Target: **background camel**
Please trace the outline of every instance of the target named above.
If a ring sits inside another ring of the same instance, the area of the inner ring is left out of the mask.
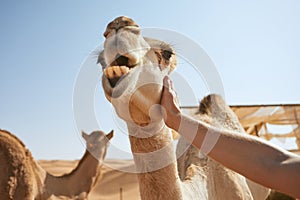
[[[208,195],[208,199],[218,199],[222,197],[225,199],[234,199],[238,196],[243,196],[245,192],[249,190],[253,199],[261,200],[267,198],[270,190],[245,178],[242,176],[226,168],[217,162],[207,156],[203,155],[200,151],[189,143],[182,137],[181,137],[178,143],[176,151],[178,159],[178,168],[179,176],[183,181],[186,177],[186,172],[191,164],[196,162],[195,157],[197,160],[197,155],[202,155],[198,159],[198,161],[206,170],[207,181],[210,189]],[[237,117],[227,104],[223,100],[219,95],[209,95],[200,102],[199,110],[196,117],[197,119],[219,128],[236,131],[238,133],[243,133],[244,131]],[[183,150],[187,150],[183,154],[182,153]],[[232,191],[228,192],[225,191]]]
[[[252,195],[244,177],[227,169],[211,160],[208,160],[206,165],[196,154],[186,154],[183,160],[188,160],[188,166],[185,161],[183,165],[184,174],[181,181],[178,175],[176,159],[172,143],[171,130],[165,126],[161,116],[159,106],[153,106],[160,103],[163,77],[171,72],[176,67],[176,58],[175,53],[171,46],[163,42],[141,36],[139,27],[132,19],[125,17],[118,17],[108,25],[104,35],[106,38],[104,45],[104,50],[99,54],[98,61],[104,67],[104,74],[102,79],[102,83],[106,97],[113,105],[119,117],[123,119],[126,123],[129,131],[131,148],[138,173],[138,179],[140,188],[141,198],[145,200],[150,199],[247,199],[253,199]],[[237,122],[233,116],[229,115],[227,121],[223,123],[219,122],[219,126],[234,129]],[[223,101],[219,110],[229,112]],[[218,105],[207,104],[207,112]],[[218,121],[221,121],[223,116],[217,115],[212,116]]]
[[[105,156],[109,141],[113,136],[113,130],[107,136],[101,131],[95,131],[88,135],[82,131],[82,135],[86,142],[87,150],[75,169],[71,172],[62,176],[56,177],[48,173],[35,161],[30,152],[26,149],[24,144],[16,137],[12,134],[4,130],[0,130],[0,195],[1,199],[12,200],[34,200],[57,199],[87,199],[88,194],[99,178],[100,172],[99,163],[102,164]]]

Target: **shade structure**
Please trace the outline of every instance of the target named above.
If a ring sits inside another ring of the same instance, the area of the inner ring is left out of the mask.
[[[265,139],[269,140],[273,138],[295,138],[295,141],[298,147],[299,148],[294,150],[300,150],[300,104],[276,104],[272,105],[232,105],[230,106],[237,116],[240,122],[244,128],[247,133],[253,135],[265,138]],[[287,126],[292,126],[292,131],[284,133],[280,133],[272,132],[268,130],[268,125]],[[197,106],[183,106],[182,109],[185,114],[192,116],[196,115],[198,108]]]

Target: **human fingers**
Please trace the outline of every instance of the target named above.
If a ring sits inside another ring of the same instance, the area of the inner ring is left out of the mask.
[[[172,80],[167,76],[165,76],[163,80],[164,90],[165,90],[171,94],[175,99],[177,95],[174,89]]]
[[[171,81],[169,77],[167,76],[165,76],[163,80],[163,85],[166,90],[170,90],[171,88]]]

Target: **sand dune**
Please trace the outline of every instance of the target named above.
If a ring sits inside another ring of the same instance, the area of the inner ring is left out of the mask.
[[[123,171],[129,171],[125,169],[131,168],[135,165],[132,160],[106,160],[102,168],[103,172],[102,177],[97,184],[93,189],[89,195],[89,199],[94,200],[120,200],[122,195],[122,200],[140,200],[138,184],[136,175],[132,173],[128,173]],[[71,171],[76,165],[78,161],[53,160],[40,160],[39,163],[42,167],[50,173],[54,175],[62,175]]]

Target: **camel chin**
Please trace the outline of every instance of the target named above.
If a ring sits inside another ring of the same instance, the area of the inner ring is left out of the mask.
[[[148,65],[136,66],[127,74],[118,81],[114,87],[112,87],[110,81],[104,74],[103,79],[103,87],[107,98],[113,105],[119,117],[126,121],[130,121],[141,126],[147,125],[151,122],[155,122],[161,120],[161,116],[156,107],[160,102],[162,90],[162,82],[163,78],[166,74],[166,72],[160,70],[153,63]]]

